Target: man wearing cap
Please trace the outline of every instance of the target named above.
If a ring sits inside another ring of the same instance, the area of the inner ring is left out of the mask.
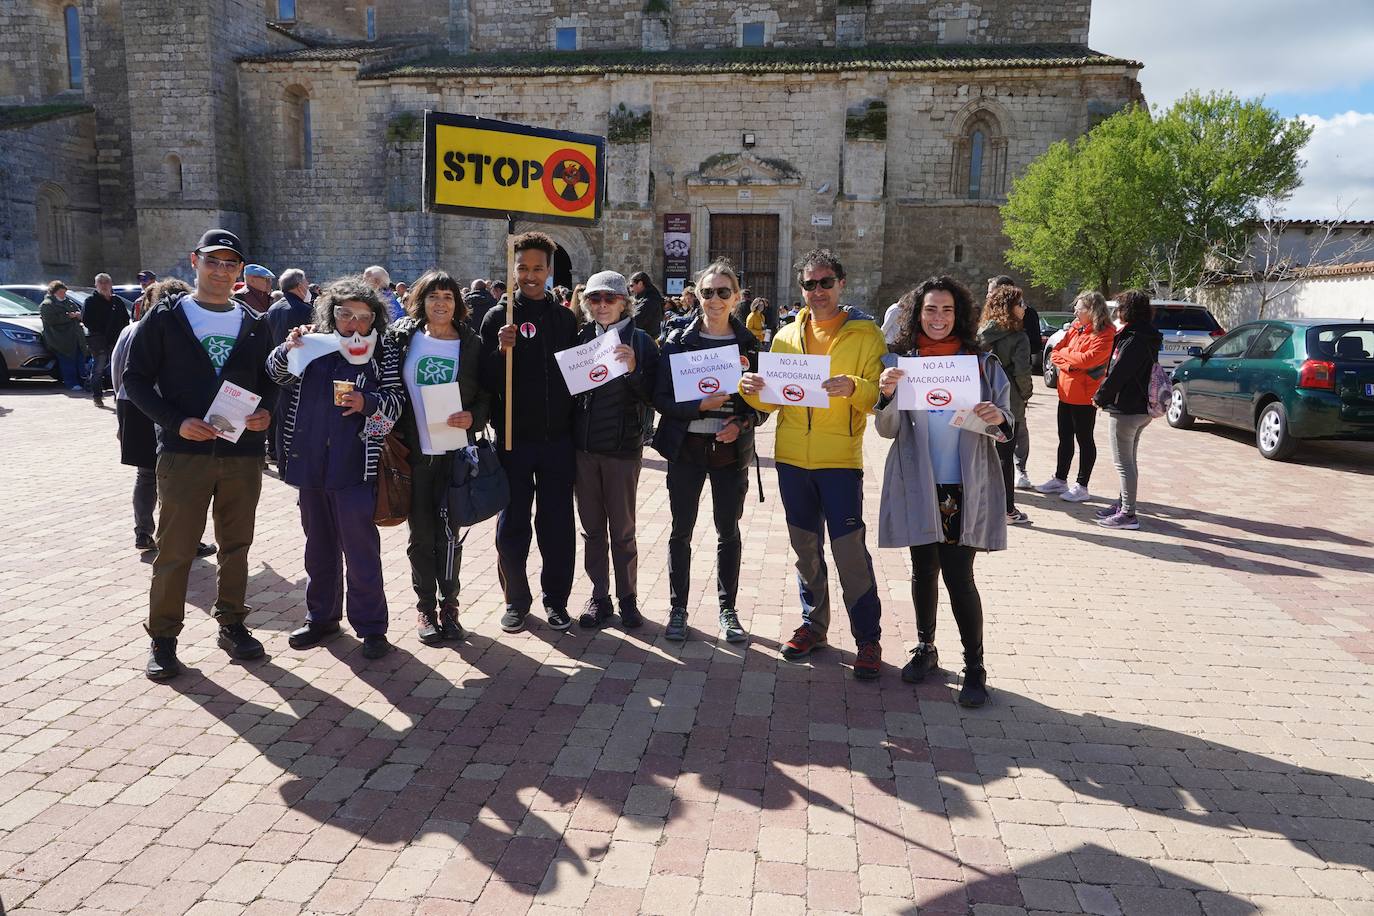
[[[146,291],[158,278],[155,272],[145,269],[139,271],[135,277],[142,291]],[[140,295],[133,303],[131,317],[136,321],[142,317],[145,305],[144,296]]]
[[[157,478],[160,507],[147,628],[152,641],[145,673],[152,680],[166,680],[181,672],[175,649],[183,626],[188,573],[205,527],[207,509],[212,512],[220,549],[214,615],[219,626],[218,644],[236,660],[262,657],[264,648],[245,626],[248,559],[261,485],[264,439],[278,391],[265,369],[273,345],[264,317],[230,295],[245,261],[239,237],[224,229],[206,231],[190,258],[197,279],[191,293],[149,304],[139,333],[133,338],[123,384],[133,403],[159,427]],[[204,419],[221,386],[228,383],[262,398],[247,418],[237,443],[221,437],[219,430]]]
[[[256,312],[265,315],[273,303],[271,295],[276,277],[268,268],[258,264],[248,264],[243,270],[243,278],[246,288],[240,298]]]

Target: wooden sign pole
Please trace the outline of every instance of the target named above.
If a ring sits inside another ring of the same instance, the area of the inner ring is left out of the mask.
[[[514,325],[515,299],[518,290],[514,248],[515,234],[515,219],[508,215],[507,220],[508,235],[507,240],[507,284],[506,325]],[[505,449],[509,452],[513,450],[513,363],[514,345],[507,352],[505,362],[506,373],[505,380]]]

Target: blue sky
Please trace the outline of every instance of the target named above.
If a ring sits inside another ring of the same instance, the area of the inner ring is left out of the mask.
[[[1374,0],[1094,0],[1090,45],[1097,50],[1139,60],[1146,65],[1139,76],[1149,103],[1166,107],[1189,89],[1231,91],[1243,97],[1263,96],[1267,103],[1286,116],[1305,118],[1315,129],[1305,153],[1304,184],[1287,205],[1287,215],[1297,218],[1331,217],[1343,209],[1350,219],[1374,219]]]

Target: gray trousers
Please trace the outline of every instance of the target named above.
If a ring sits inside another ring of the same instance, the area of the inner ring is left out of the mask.
[[[1139,441],[1144,429],[1153,419],[1147,414],[1119,414],[1108,412],[1109,432],[1113,460],[1120,479],[1120,491],[1121,513],[1135,514],[1138,483],[1137,453]]]
[[[1026,468],[1029,452],[1029,436],[1027,424],[1023,421],[1015,424],[1013,440],[1015,468],[1018,473],[1026,473]]]
[[[576,455],[575,498],[582,529],[584,569],[592,585],[594,598],[610,598],[610,561],[614,562],[617,599],[631,599],[637,595],[636,495],[641,466],[641,457],[622,458],[577,450]]]
[[[137,471],[132,500],[135,524],[134,531],[136,538],[153,537],[155,533],[155,524],[154,513],[157,502],[157,480],[155,467],[144,468],[138,467]]]

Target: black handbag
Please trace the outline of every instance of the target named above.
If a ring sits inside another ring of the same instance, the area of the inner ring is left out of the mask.
[[[508,505],[510,500],[510,487],[495,446],[484,438],[476,440],[472,446],[454,452],[453,468],[446,499],[447,521],[451,529],[475,525],[496,515]]]

